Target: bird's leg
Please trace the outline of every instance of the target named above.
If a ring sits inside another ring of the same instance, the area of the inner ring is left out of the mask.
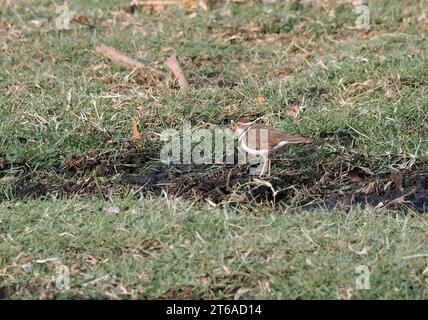
[[[261,177],[264,175],[264,174],[266,170],[267,160],[267,158],[265,157],[263,157],[263,161],[264,161],[261,171],[260,175],[258,176]]]
[[[271,173],[271,164],[272,160],[270,156],[268,158],[268,172],[267,176],[270,177]]]

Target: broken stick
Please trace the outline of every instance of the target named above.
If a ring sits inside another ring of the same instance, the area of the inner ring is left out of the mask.
[[[179,85],[182,90],[185,90],[190,89],[190,86],[179,63],[176,55],[172,56],[166,60],[166,64],[167,66],[173,74],[178,81]]]
[[[100,45],[95,48],[96,53],[97,53],[111,60],[119,65],[120,65],[132,70],[135,69],[139,69],[144,67],[143,64],[137,61],[132,59],[116,50],[115,48],[104,45]]]
[[[149,72],[155,77],[159,80],[164,80],[165,76],[162,72],[158,70],[150,69],[144,65],[140,62],[133,59],[123,54],[114,48],[106,45],[100,45],[95,48],[96,53],[109,59],[115,63],[124,67],[130,70],[134,70],[137,69],[140,73],[145,72]],[[143,75],[146,76],[148,75]]]

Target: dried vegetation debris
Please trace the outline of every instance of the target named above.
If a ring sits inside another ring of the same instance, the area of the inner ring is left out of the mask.
[[[54,172],[44,172],[34,168],[27,164],[17,164],[1,159],[0,180],[11,183],[11,198],[39,197],[51,194],[66,196],[78,195],[82,196],[94,194],[104,196],[112,193],[120,193],[131,186],[145,195],[166,193],[170,196],[208,202],[215,206],[231,203],[248,203],[278,205],[292,205],[295,197],[299,198],[299,208],[304,209],[319,207],[349,209],[357,205],[397,210],[410,209],[422,212],[428,211],[428,173],[423,170],[394,170],[389,173],[376,175],[367,167],[350,165],[351,169],[345,172],[335,162],[328,167],[316,163],[311,167],[305,169],[293,168],[281,161],[276,163],[276,173],[268,181],[248,175],[248,165],[198,165],[190,164],[168,165],[152,161],[150,156],[135,150],[129,150],[118,157],[94,151],[82,157],[72,157]]]

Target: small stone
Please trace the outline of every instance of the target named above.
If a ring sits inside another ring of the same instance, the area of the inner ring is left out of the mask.
[[[116,214],[120,213],[120,209],[119,207],[111,206],[112,207],[105,208],[104,211],[108,213],[115,214]]]

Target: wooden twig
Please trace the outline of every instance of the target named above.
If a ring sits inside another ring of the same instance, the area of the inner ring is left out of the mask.
[[[115,63],[128,69],[133,70],[137,69],[140,74],[144,77],[147,77],[147,73],[150,73],[152,77],[156,78],[159,80],[165,80],[165,75],[161,71],[149,68],[144,65],[140,62],[133,59],[123,54],[114,48],[106,45],[100,45],[95,48],[95,52],[100,55],[109,59]]]
[[[104,45],[100,45],[95,48],[96,53],[97,53],[111,60],[117,64],[125,67],[130,70],[143,68],[144,66],[143,64],[137,61],[132,59],[116,50],[115,48]]]
[[[178,81],[181,90],[185,90],[190,89],[190,86],[179,63],[176,55],[172,56],[166,60],[166,64],[167,66],[173,74],[174,76]]]

